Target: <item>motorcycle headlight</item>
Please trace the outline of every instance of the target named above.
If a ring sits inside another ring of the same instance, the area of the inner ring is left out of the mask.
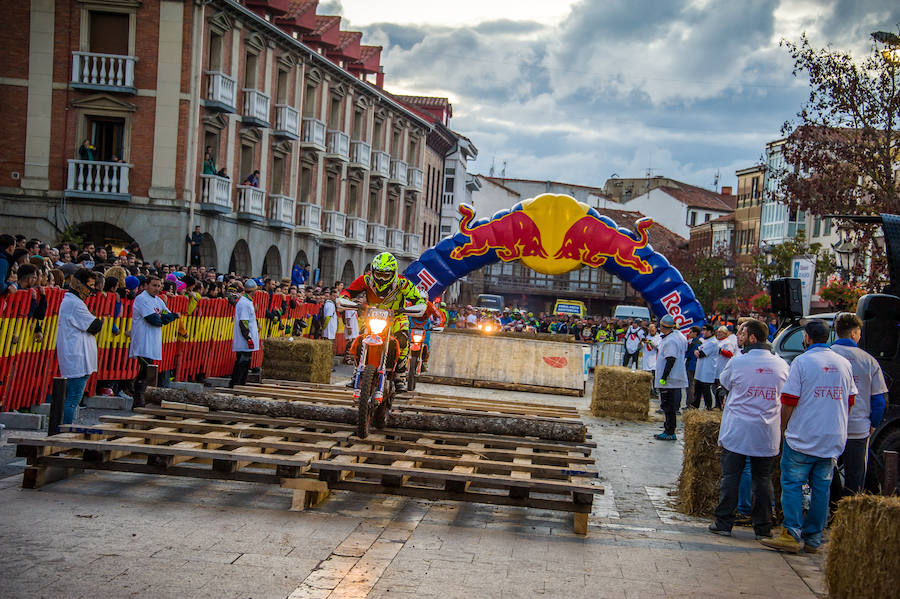
[[[480,330],[484,328],[484,325],[480,324],[479,325],[478,323],[477,328]]]
[[[378,318],[373,318],[368,321],[368,327],[370,332],[377,335],[382,333],[385,329],[387,325],[387,320]]]
[[[424,338],[424,334],[420,331],[413,331],[412,334],[412,339],[414,343],[421,343]]]

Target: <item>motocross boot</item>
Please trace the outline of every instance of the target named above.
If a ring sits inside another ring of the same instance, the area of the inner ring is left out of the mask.
[[[404,393],[407,389],[407,382],[408,360],[407,358],[403,358],[396,366],[394,380],[394,385],[395,393]]]

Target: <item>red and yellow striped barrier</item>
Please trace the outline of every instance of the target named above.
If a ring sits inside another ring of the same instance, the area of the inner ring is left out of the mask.
[[[57,323],[60,305],[65,291],[59,288],[46,288],[47,312],[43,322],[44,338],[38,343],[34,336],[34,319],[28,318],[33,292],[23,291],[0,298],[0,411],[22,409],[44,402],[49,395],[53,378],[58,375],[58,362],[56,354]],[[160,373],[167,372],[180,382],[230,375],[236,358],[232,348],[234,309],[224,298],[204,298],[192,303],[190,297],[161,295],[169,310],[182,315],[180,319],[163,327],[162,359],[158,362]],[[97,336],[98,352],[98,371],[88,380],[87,393],[95,393],[99,382],[132,380],[138,373],[137,361],[129,357],[132,309],[132,300],[121,300],[115,293],[101,293],[87,299],[87,306],[94,315],[103,320],[103,327]],[[301,334],[308,337],[311,317],[318,311],[318,305],[294,302],[279,293],[272,296],[259,292],[253,298],[261,341],[267,338],[292,336],[297,320],[307,319]],[[335,341],[335,354],[342,354],[344,350],[343,320],[339,319],[338,337]],[[262,365],[262,348],[253,355],[251,367]],[[122,303],[116,317],[116,302]]]

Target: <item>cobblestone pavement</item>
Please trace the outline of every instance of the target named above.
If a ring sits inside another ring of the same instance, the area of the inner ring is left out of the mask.
[[[287,511],[292,499],[286,490],[261,485],[90,471],[33,491],[20,490],[20,475],[0,479],[0,576],[4,598],[131,597],[288,598],[363,597],[379,598],[636,597],[781,597],[800,598],[824,596],[821,555],[785,556],[760,548],[749,529],[737,529],[732,539],[706,533],[707,521],[682,516],[672,511],[670,494],[680,470],[682,444],[651,440],[660,422],[626,423],[595,419],[586,410],[589,399],[422,385],[421,391],[572,405],[582,409],[597,447],[596,456],[606,494],[596,497],[587,538],[573,534],[571,516],[552,511],[371,496],[336,491],[321,507],[301,513]]]

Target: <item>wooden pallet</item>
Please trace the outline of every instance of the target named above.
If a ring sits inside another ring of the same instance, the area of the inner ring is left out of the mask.
[[[590,453],[590,448],[519,440],[489,438],[482,436],[427,433],[418,437],[395,438],[392,431],[387,430],[382,434],[370,435],[364,440],[354,438],[351,446],[333,448],[331,457],[313,462],[310,469],[319,471],[321,480],[327,481],[330,489],[341,489],[359,492],[402,495],[435,500],[439,499],[540,508],[574,513],[574,528],[580,534],[585,534],[594,494],[603,494],[603,488],[591,483],[597,476]]]
[[[543,404],[417,393],[413,392],[399,395],[394,404],[398,409],[414,409],[418,411],[465,413],[531,417],[576,420],[580,419],[577,408],[562,406],[548,406]],[[352,406],[352,390],[342,387],[328,389],[323,384],[312,387],[305,387],[297,383],[290,386],[267,382],[268,383],[239,386],[232,389],[221,389],[217,391],[255,397],[262,397],[328,405]]]
[[[60,435],[35,439],[10,439],[18,444],[17,455],[29,459],[22,486],[33,489],[75,472],[90,469],[277,484],[293,491],[292,509],[302,509],[321,502],[331,489],[541,508],[575,513],[575,531],[585,534],[594,494],[602,493],[603,489],[590,483],[596,478],[591,443],[560,442],[487,435],[384,429],[362,440],[353,435],[354,425],[226,412],[197,413],[191,406],[183,408],[142,407],[132,416],[103,416],[97,425],[89,427],[66,425]]]
[[[17,454],[29,460],[23,479],[23,488],[36,488],[79,470],[91,469],[277,484],[294,490],[293,510],[322,501],[327,493],[327,485],[315,480],[309,471],[311,462],[329,455],[330,450],[351,437],[348,430],[307,430],[302,422],[288,422],[207,414],[200,415],[190,410],[168,410],[159,408],[131,417],[104,416],[99,424],[89,427],[66,425],[60,435],[35,439],[11,439],[18,444]]]

